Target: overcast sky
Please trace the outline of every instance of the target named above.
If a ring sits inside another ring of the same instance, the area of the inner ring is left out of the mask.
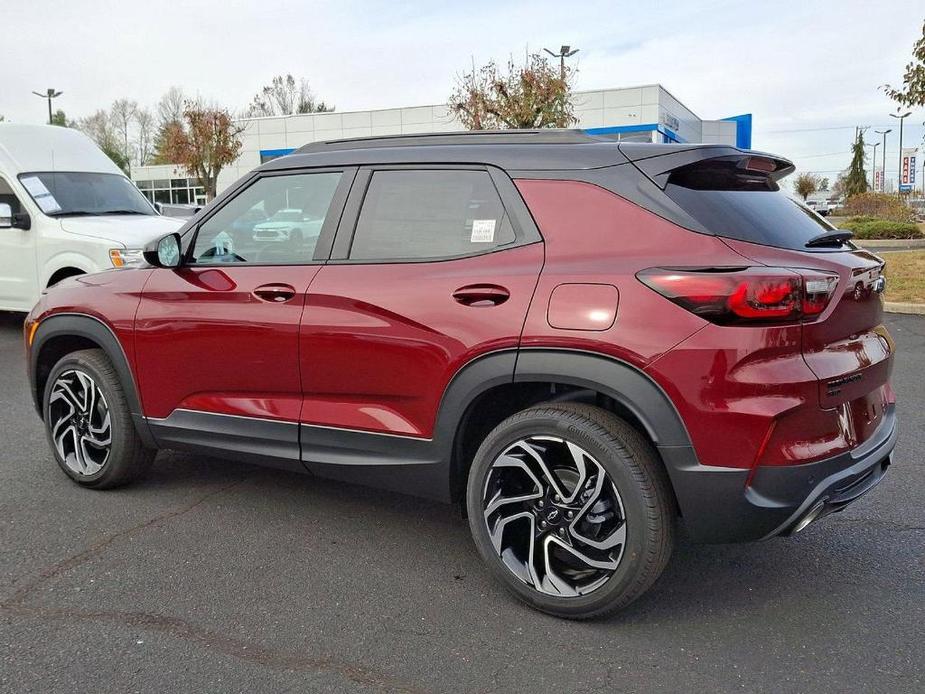
[[[754,147],[793,157],[799,168],[833,176],[847,165],[854,125],[895,126],[888,148],[887,173],[896,168],[897,146],[895,123],[886,115],[896,107],[877,89],[885,82],[899,83],[914,42],[921,34],[925,5],[922,0],[745,0],[618,2],[186,0],[181,1],[6,0],[0,21],[5,39],[0,43],[0,113],[13,122],[44,122],[46,104],[30,93],[52,87],[64,92],[56,102],[73,119],[107,106],[123,95],[152,106],[171,84],[237,111],[275,74],[290,72],[309,80],[316,94],[339,111],[445,102],[457,74],[472,64],[568,43],[581,49],[572,62],[578,67],[577,90],[660,83],[703,119],[753,112]],[[925,110],[907,120],[905,142],[921,145]]]

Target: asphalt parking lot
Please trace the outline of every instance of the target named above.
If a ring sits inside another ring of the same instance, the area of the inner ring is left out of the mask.
[[[656,587],[622,614],[605,622],[570,623],[541,615],[519,605],[485,575],[470,541],[466,524],[451,508],[391,494],[198,456],[163,453],[145,481],[117,492],[88,492],[69,482],[54,464],[27,392],[19,317],[0,313],[0,689],[5,692],[324,691],[739,691],[756,692],[859,691],[923,692],[925,682],[925,317],[891,316],[887,322],[900,348],[895,374],[902,428],[894,466],[880,487],[841,514],[826,519],[799,536],[750,545],[700,546],[683,541]]]

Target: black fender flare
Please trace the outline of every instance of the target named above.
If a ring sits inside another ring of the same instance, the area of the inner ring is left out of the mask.
[[[470,406],[478,397],[497,385],[509,383],[551,382],[593,390],[612,398],[637,418],[659,452],[673,486],[683,470],[698,465],[689,434],[677,410],[666,393],[650,376],[631,364],[609,356],[578,350],[530,347],[489,353],[468,363],[459,370],[445,391],[437,417],[433,441],[438,450],[437,460],[445,461],[447,481],[452,485],[457,472],[450,464],[454,457],[458,428]],[[450,488],[445,495],[452,497],[454,491]],[[679,497],[683,512],[684,501]]]
[[[680,415],[667,395],[652,378],[636,367],[618,359],[599,354],[578,350],[535,348],[523,348],[519,351],[513,382],[551,381],[595,390],[614,399],[633,414],[645,428],[655,446],[690,446],[691,441]]]
[[[56,336],[79,337],[92,341],[102,349],[110,360],[120,380],[136,429],[144,444],[152,447],[156,446],[144,416],[139,391],[122,345],[109,325],[100,319],[86,314],[60,313],[48,317],[42,320],[35,332],[30,349],[29,375],[31,392],[37,412],[42,416],[42,395],[38,391],[38,361],[44,345]]]

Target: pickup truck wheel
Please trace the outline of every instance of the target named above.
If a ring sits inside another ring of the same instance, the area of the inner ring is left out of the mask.
[[[74,481],[83,486],[99,489],[112,488],[129,483],[147,470],[156,453],[143,445],[134,427],[122,387],[109,359],[102,350],[92,349],[71,353],[60,359],[49,374],[43,400],[44,423],[49,442],[56,460],[64,472]]]
[[[471,466],[467,489],[467,507],[470,526],[477,548],[493,574],[520,599],[542,612],[573,619],[598,617],[620,610],[645,592],[660,575],[673,549],[675,509],[667,477],[650,443],[627,423],[606,410],[578,403],[558,403],[534,407],[513,415],[496,427],[481,445]]]

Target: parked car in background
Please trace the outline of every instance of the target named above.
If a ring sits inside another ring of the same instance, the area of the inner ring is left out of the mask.
[[[828,216],[830,212],[828,201],[824,199],[817,199],[815,200],[807,200],[805,204],[807,207],[823,217]]]
[[[320,232],[324,217],[312,218],[304,214],[301,209],[282,209],[273,214],[269,219],[253,226],[253,237],[255,241],[262,241],[277,242],[290,241],[301,243],[308,239],[316,239]]]
[[[198,204],[178,203],[167,203],[155,202],[154,205],[159,214],[169,217],[180,218],[186,220],[194,216],[202,209],[203,205]]]
[[[161,217],[120,169],[83,133],[71,128],[0,123],[0,310],[29,312],[43,290],[67,277],[142,263],[142,248],[153,239],[180,228],[184,221]]]
[[[587,618],[621,609],[650,588],[670,558],[678,522],[692,539],[708,542],[748,541],[795,533],[871,491],[885,475],[896,440],[895,396],[890,381],[895,346],[882,321],[883,261],[779,191],[777,180],[794,169],[786,159],[725,146],[622,143],[578,132],[525,131],[396,137],[314,144],[263,165],[212,203],[184,229],[147,247],[148,267],[97,275],[92,283],[65,281],[45,295],[24,323],[32,394],[57,465],[76,483],[94,489],[117,487],[143,474],[159,447],[205,452],[460,503],[466,508],[474,543],[492,575],[528,605],[562,617]],[[298,243],[254,243],[234,227],[257,210],[317,218],[321,232]],[[850,523],[831,532],[855,532]]]

